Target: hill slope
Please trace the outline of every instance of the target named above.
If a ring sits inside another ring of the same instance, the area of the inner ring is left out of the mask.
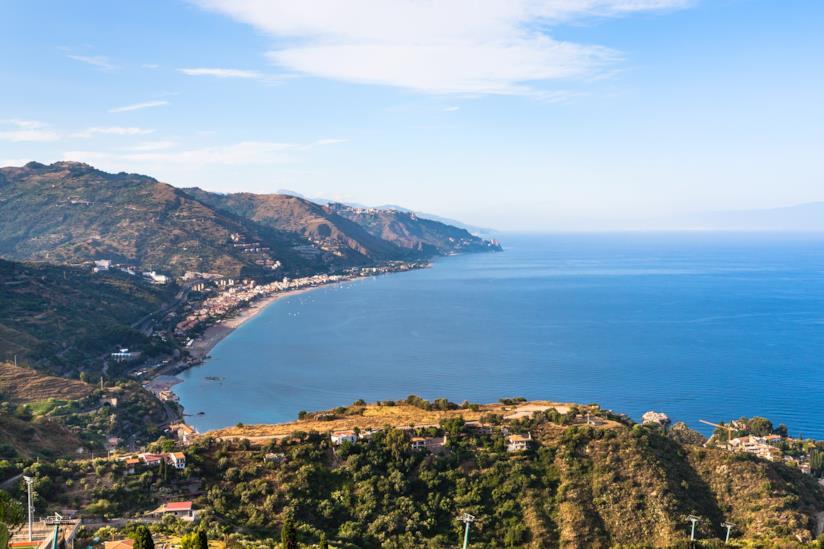
[[[301,238],[276,232],[241,218],[216,211],[178,189],[145,176],[124,173],[110,174],[81,163],[58,162],[48,166],[32,162],[22,168],[0,168],[0,255],[10,259],[75,264],[96,259],[111,259],[117,262],[134,265],[142,270],[156,270],[177,275],[190,271],[214,272],[226,275],[266,275],[279,260],[287,272],[299,272],[310,267],[309,262],[294,251],[294,247],[304,243]]]
[[[193,188],[184,190],[202,202],[211,206],[254,221],[270,228],[298,234],[306,238],[323,251],[347,262],[366,263],[372,261],[408,259],[413,254],[389,242],[371,234],[358,224],[337,214],[315,203],[296,196],[280,194],[272,194],[260,195],[248,193],[218,194]]]
[[[533,402],[512,405],[438,406],[414,398],[404,402],[350,406],[315,414],[290,424],[233,427],[210,433],[201,446],[189,450],[205,485],[200,503],[205,521],[214,520],[260,536],[277,527],[287,515],[297,522],[306,543],[314,543],[318,532],[325,532],[339,547],[451,547],[460,536],[455,517],[466,511],[477,517],[472,530],[473,547],[540,547],[689,547],[689,514],[700,516],[696,534],[711,547],[722,546],[724,520],[734,524],[733,541],[755,547],[795,547],[814,538],[817,514],[824,510],[824,492],[813,477],[801,473],[798,468],[744,454],[683,442],[655,427],[641,426],[594,406]],[[332,445],[327,431],[378,428],[377,432],[351,443]],[[507,452],[507,434],[530,433],[530,450]],[[412,449],[410,436],[432,437],[440,445],[446,433],[448,442],[429,451]],[[267,452],[276,459],[263,460]],[[409,433],[409,424],[420,425]]]
[[[497,243],[488,241],[473,235],[464,229],[429,219],[418,217],[414,212],[371,208],[356,208],[338,204],[333,204],[326,207],[332,212],[358,223],[373,235],[403,248],[414,250],[425,255],[446,255],[470,252],[501,251],[500,247]]]
[[[76,372],[86,358],[113,350],[115,345],[129,345],[143,340],[143,335],[131,329],[130,324],[158,309],[173,297],[173,288],[151,285],[124,273],[113,272],[96,274],[85,268],[66,267],[19,263],[0,260],[0,360],[12,360],[15,354],[25,361],[49,363],[56,372],[65,373]]]

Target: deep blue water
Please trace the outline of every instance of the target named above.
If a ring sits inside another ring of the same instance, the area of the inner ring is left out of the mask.
[[[824,407],[820,401],[824,384],[824,235],[626,234],[618,235],[505,235],[506,252],[439,259],[431,269],[379,277],[317,290],[278,301],[219,343],[206,364],[182,374],[186,381],[176,387],[187,413],[207,412],[189,419],[201,430],[235,424],[292,420],[299,410],[326,409],[362,398],[368,401],[403,398],[409,394],[489,403],[505,396],[597,403],[637,418],[647,410],[659,410],[698,429],[698,419],[720,420],[760,414],[788,425],[792,433],[824,438]],[[223,376],[223,382],[207,381],[205,376]]]

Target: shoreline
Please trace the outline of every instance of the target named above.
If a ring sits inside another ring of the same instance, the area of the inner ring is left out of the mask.
[[[196,366],[203,365],[210,357],[209,353],[225,338],[241,326],[261,313],[272,304],[280,299],[306,293],[316,289],[336,284],[340,285],[377,276],[408,271],[402,270],[374,274],[366,276],[356,276],[339,281],[276,292],[268,296],[257,299],[240,308],[231,316],[209,326],[201,335],[194,339],[188,349],[190,356],[188,360],[177,362],[169,367],[157,372],[155,376],[142,383],[145,388],[160,398],[161,393],[172,393],[180,411],[179,421],[186,424],[186,415],[184,407],[180,403],[178,394],[174,393],[173,387],[184,382],[178,375]],[[424,266],[418,266],[411,269],[430,268],[432,264],[427,262]]]
[[[232,333],[238,328],[261,313],[270,305],[283,298],[306,293],[327,285],[321,285],[278,292],[259,299],[239,309],[230,317],[208,327],[201,335],[194,339],[188,350],[191,356],[189,360],[178,362],[160,371],[153,377],[142,383],[143,387],[162,400],[162,393],[174,393],[174,399],[180,409],[179,422],[186,423],[186,416],[185,411],[179,400],[179,395],[174,392],[173,387],[186,381],[178,375],[194,367],[204,364],[209,357],[211,350],[226,337]]]
[[[306,293],[321,286],[316,286],[275,293],[269,296],[259,299],[240,309],[230,317],[208,327],[200,336],[196,338],[188,349],[193,360],[202,362],[207,359],[211,350],[226,337],[248,321],[254,318],[264,311],[271,304],[283,298]],[[197,362],[188,366],[184,369],[197,365]]]

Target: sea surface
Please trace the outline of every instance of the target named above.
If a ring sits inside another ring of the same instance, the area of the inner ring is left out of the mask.
[[[175,388],[187,413],[200,431],[239,423],[280,422],[295,419],[299,411],[326,409],[362,398],[369,401],[405,398],[409,394],[460,401],[487,402],[511,396],[599,404],[637,419],[648,410],[660,411],[706,433],[698,419],[717,421],[758,414],[788,425],[793,435],[824,437],[824,235],[770,234],[626,234],[502,235],[505,252],[439,258],[430,269],[382,276],[324,288],[279,300],[218,344],[205,364],[181,374],[185,381]]]

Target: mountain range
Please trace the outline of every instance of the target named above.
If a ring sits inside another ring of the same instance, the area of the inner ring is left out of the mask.
[[[215,273],[228,276],[275,277],[324,272],[384,261],[428,259],[436,255],[501,248],[462,229],[395,210],[377,210],[380,214],[364,214],[357,208],[320,205],[298,197],[285,195],[221,194],[195,189],[181,189],[144,175],[103,172],[83,163],[59,162],[49,165],[32,162],[22,167],[0,168],[0,258],[74,265],[104,258],[143,270],[154,270],[178,276],[190,271]]]

